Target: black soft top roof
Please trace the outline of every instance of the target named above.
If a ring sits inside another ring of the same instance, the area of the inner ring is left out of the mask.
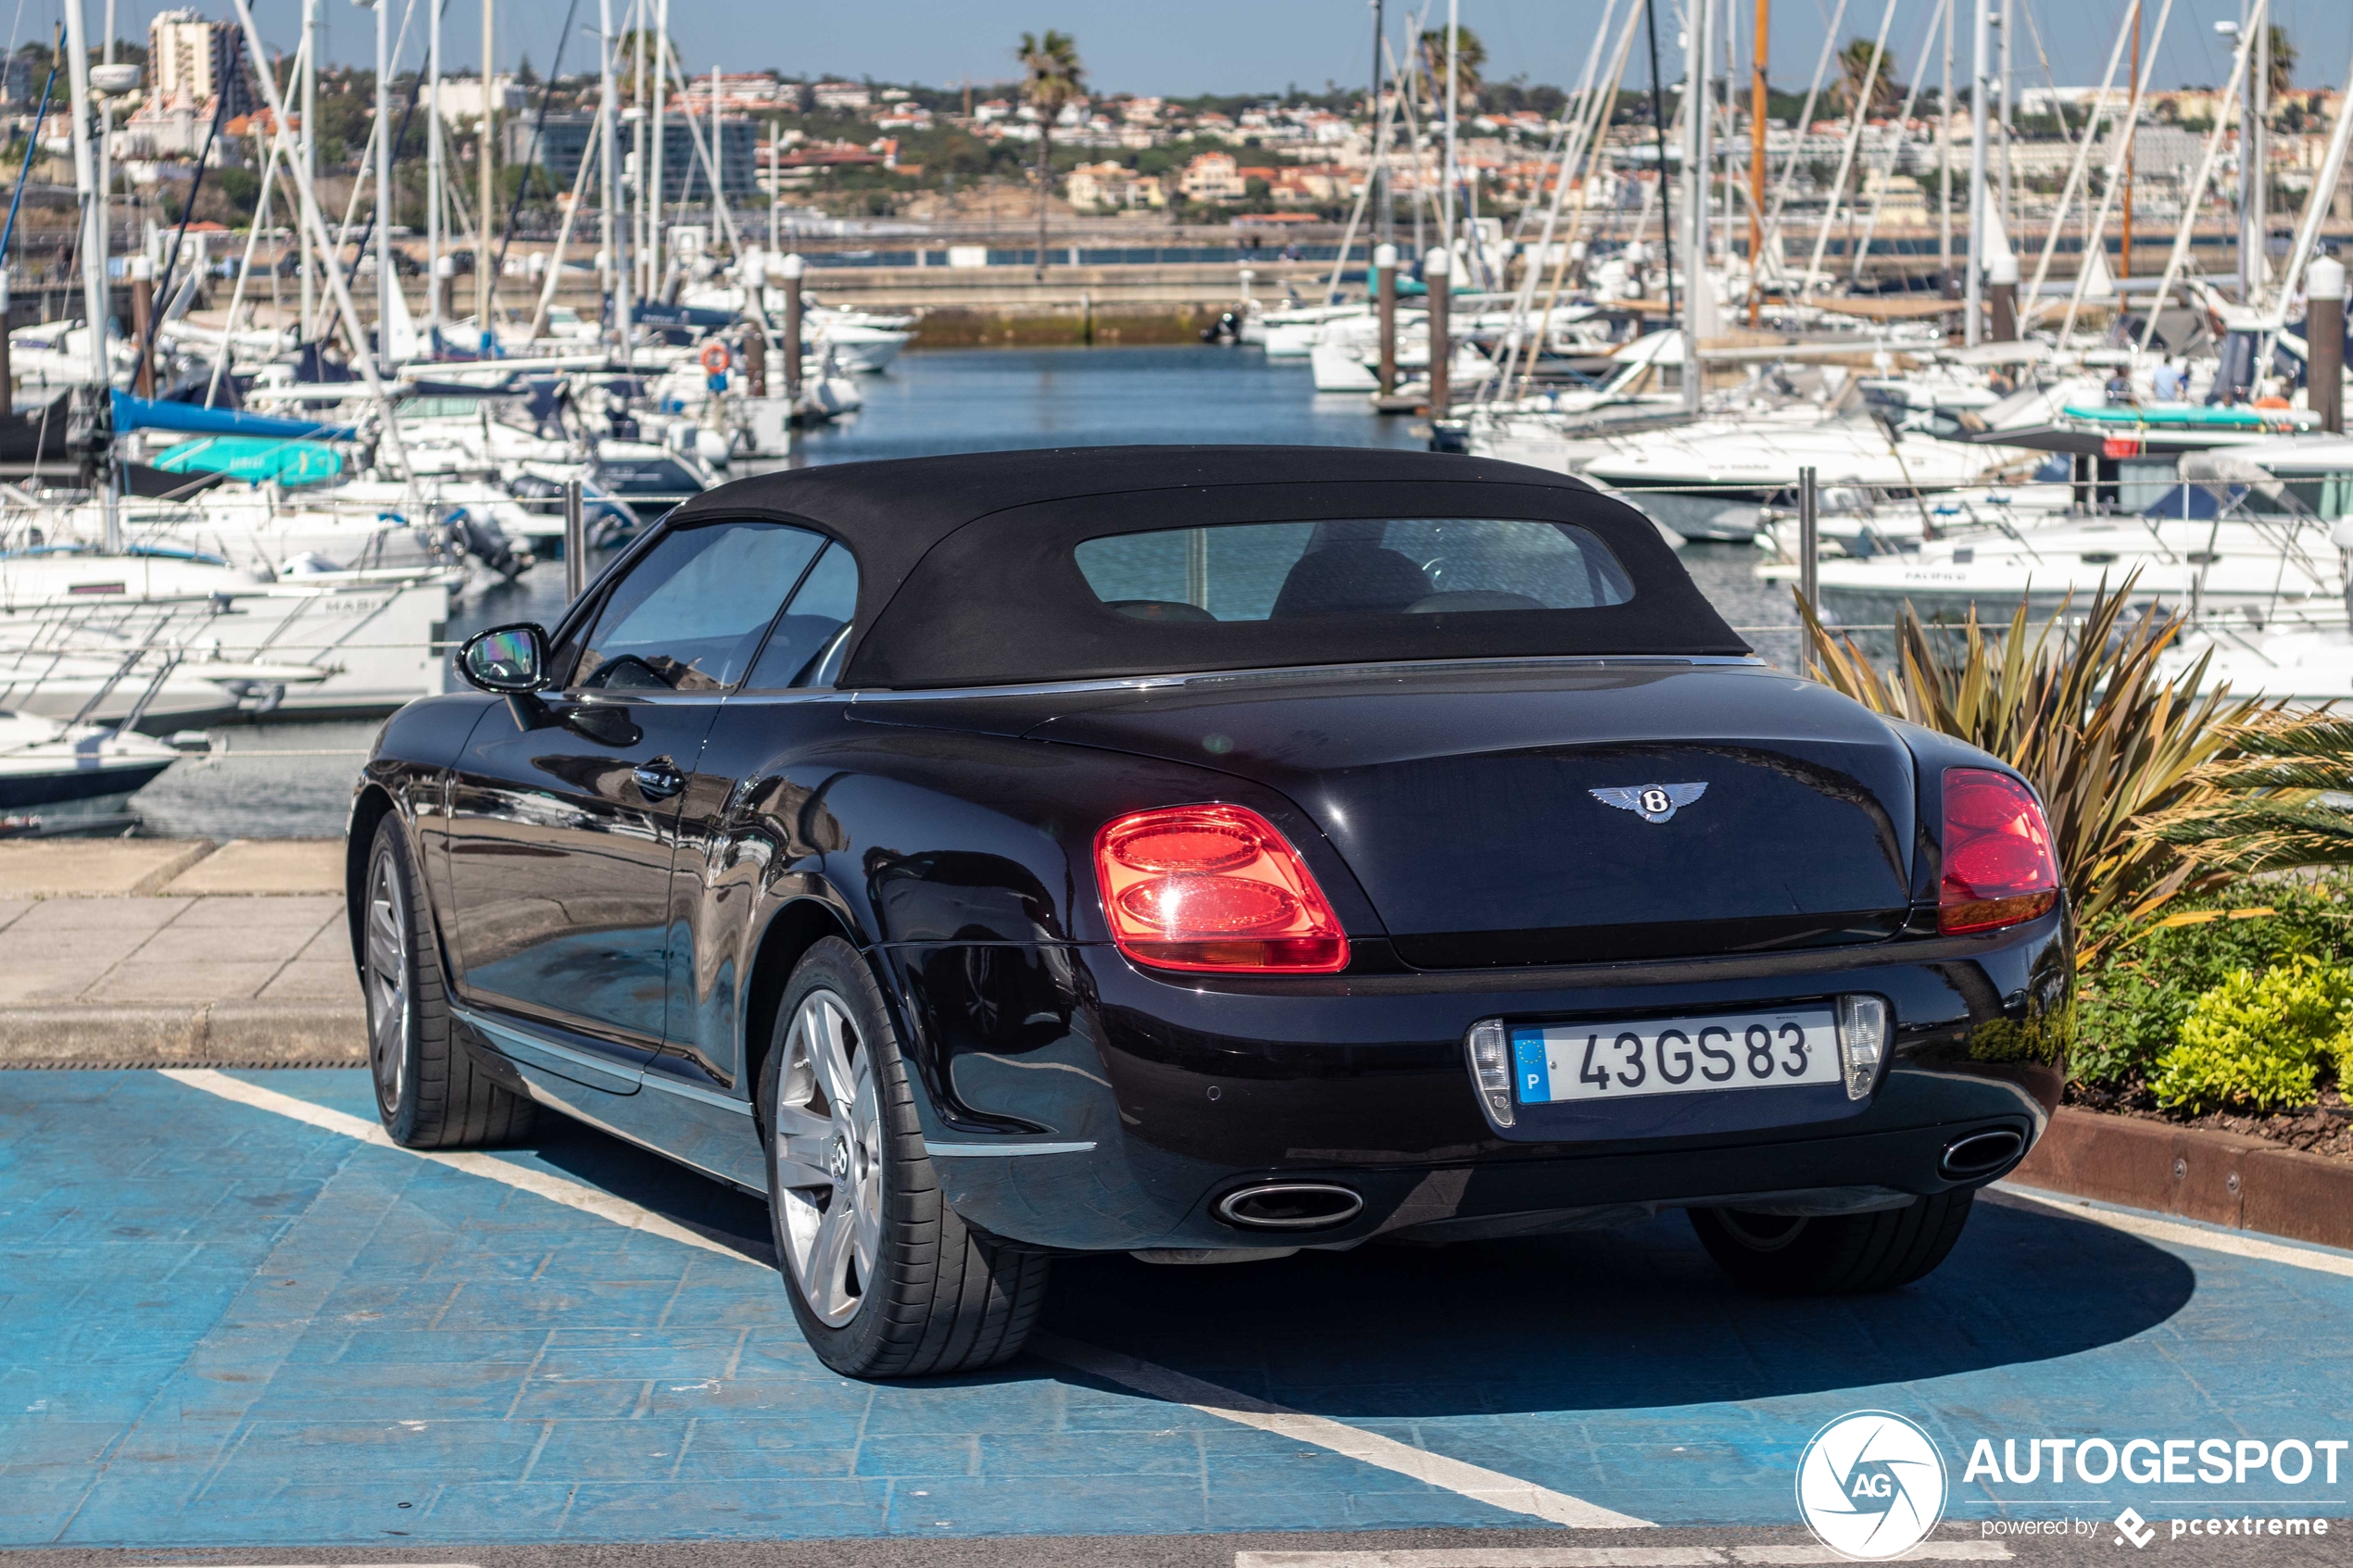
[[[770,518],[815,527],[849,547],[860,566],[857,640],[840,679],[846,687],[935,687],[1367,659],[1564,654],[1740,655],[1750,651],[1706,601],[1645,517],[1564,474],[1495,460],[1416,451],[1265,445],[1148,445],[1009,451],[824,466],[747,478],[696,495],[669,514],[668,528],[733,518]],[[1234,624],[1217,628],[1217,648],[1205,648],[1201,626],[1153,626],[1103,608],[1076,570],[1071,547],[1087,537],[1217,523],[1440,516],[1521,518],[1579,523],[1616,552],[1636,588],[1630,603],[1582,610],[1394,618],[1406,623],[1335,637],[1303,621]]]

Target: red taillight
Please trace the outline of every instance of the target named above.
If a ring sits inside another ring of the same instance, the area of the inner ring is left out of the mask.
[[[1233,972],[1333,972],[1347,967],[1350,948],[1341,924],[1295,849],[1272,824],[1253,811],[1228,805],[1200,805],[1151,809],[1117,819],[1100,830],[1095,852],[1106,917],[1118,949],[1136,962],[1156,968]]]
[[[1977,931],[2020,922],[2046,913],[2057,901],[2060,882],[2048,825],[2039,803],[2025,785],[2005,774],[1979,769],[1948,769],[1944,775],[1943,873],[1940,889],[1939,929],[1946,934]]]

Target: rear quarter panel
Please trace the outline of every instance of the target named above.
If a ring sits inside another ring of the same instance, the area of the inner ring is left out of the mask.
[[[743,709],[722,720],[703,771],[733,778],[741,808],[726,816],[705,859],[690,1005],[706,1052],[739,1036],[747,1071],[773,1026],[753,995],[758,955],[769,927],[797,905],[818,904],[857,937],[901,1008],[907,1048],[938,1131],[1018,1131],[1111,1113],[1100,1042],[1088,1031],[1085,945],[1108,943],[1092,868],[1093,835],[1102,823],[1136,809],[1196,800],[1230,800],[1262,811],[1297,843],[1352,932],[1379,932],[1368,902],[1306,816],[1276,791],[1214,771],[1148,758],[924,724],[869,720],[837,703],[823,716],[804,706],[788,736]]]

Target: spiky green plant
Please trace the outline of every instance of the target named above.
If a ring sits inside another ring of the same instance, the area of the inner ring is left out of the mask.
[[[2259,709],[2231,727],[2228,748],[2193,771],[2183,801],[2143,817],[2136,829],[2145,836],[2171,847],[2186,863],[2227,875],[2353,862],[2353,717],[2328,711],[2292,713],[2274,707]]]
[[[1894,670],[1883,673],[1850,638],[1828,629],[1801,596],[1809,674],[1870,708],[1966,740],[2017,768],[2043,795],[2070,897],[2091,939],[2083,957],[2127,933],[2178,893],[2257,871],[2353,862],[2353,817],[2328,801],[2327,791],[2353,787],[2353,721],[2324,713],[2298,713],[2206,685],[2207,659],[2168,677],[2159,666],[2182,625],[2145,608],[2129,616],[2133,583],[2102,586],[2074,617],[2071,599],[2037,628],[2022,596],[2007,627],[1989,632],[1972,613],[1960,628],[1925,625],[1907,602],[1898,615]]]

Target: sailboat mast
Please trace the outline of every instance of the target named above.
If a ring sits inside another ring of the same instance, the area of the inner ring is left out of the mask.
[[[1457,132],[1459,49],[1458,0],[1448,0],[1443,169],[1441,177],[1442,194],[1441,245],[1452,249],[1455,226],[1455,182],[1457,175]]]
[[[1939,226],[1940,294],[1951,298],[1953,264],[1952,196],[1952,115],[1954,104],[1953,67],[1955,53],[1955,19],[1957,5],[1948,3],[1944,9],[1942,69],[1938,140],[1940,184]]]
[[[611,326],[625,363],[630,351],[632,289],[628,224],[621,205],[622,185],[618,132],[619,111],[615,53],[618,44],[612,30],[612,0],[600,0],[600,82],[603,206],[601,232],[606,261],[606,280],[611,291]]]
[[[493,87],[495,62],[495,0],[482,0],[482,112],[479,124],[478,177],[481,213],[476,273],[477,318],[482,350],[487,353],[495,343],[491,315],[495,280],[492,274],[496,195],[494,179],[495,96]]]
[[[1754,42],[1752,51],[1751,121],[1748,178],[1749,191],[1749,258],[1748,324],[1753,329],[1759,327],[1764,263],[1763,251],[1763,220],[1768,138],[1769,0],[1755,0]]]
[[[82,0],[65,0],[69,80],[72,113],[71,142],[82,226],[81,247],[84,314],[90,345],[89,380],[101,389],[110,383],[110,367],[105,345],[105,328],[109,308],[107,283],[107,234],[103,194],[97,190],[90,111],[92,100],[88,71],[89,54]]]
[[[442,107],[439,97],[444,69],[442,52],[442,7],[437,0],[425,0],[429,19],[427,71],[429,115],[427,129],[428,148],[425,212],[427,245],[427,315],[429,330],[437,336],[443,325],[440,270],[443,238],[445,176]]]
[[[1667,322],[1675,323],[1677,303],[1674,281],[1673,216],[1669,195],[1666,141],[1667,122],[1663,107],[1663,81],[1655,22],[1656,0],[1646,0],[1645,14],[1650,69],[1650,92],[1658,193],[1661,205],[1661,238],[1665,264]],[[1634,227],[1635,242],[1639,243],[1642,220],[1638,216]],[[1645,287],[1638,267],[1633,281],[1638,289]]]
[[[2120,277],[2128,278],[2133,275],[2134,242],[2134,136],[2138,113],[2130,111],[2123,130],[2124,144]],[[2140,100],[2142,34],[2142,0],[2133,0],[2129,105],[2137,106]]]
[[[297,89],[300,100],[297,155],[303,180],[315,187],[317,173],[317,61],[319,54],[320,0],[302,0],[301,23],[301,54]],[[306,343],[319,339],[317,259],[306,232],[296,224],[296,241],[299,258],[299,303],[302,337]]]
[[[389,0],[371,0],[375,16],[376,75],[375,84],[376,145],[375,170],[377,215],[373,228],[377,263],[377,360],[388,373],[393,352],[389,335],[394,311],[393,293],[398,287],[389,232],[396,215],[392,186],[393,138],[396,132],[390,115],[390,56],[388,25]]]
[[[1702,375],[1697,350],[1705,319],[1708,231],[1707,225],[1710,106],[1707,97],[1710,42],[1707,36],[1714,8],[1709,0],[1702,0],[1689,8],[1683,102],[1685,195],[1684,241],[1686,295],[1683,326],[1682,394],[1686,410],[1695,415],[1700,411]]]
[[[112,94],[98,100],[98,133],[94,150],[102,233],[111,240],[112,195],[111,140],[115,109]],[[116,61],[117,0],[107,0],[104,14],[103,62],[110,67]]]
[[[1993,0],[1976,0],[1972,37],[1971,136],[1964,327],[1966,345],[1976,345],[1982,340],[1983,277],[1988,220],[1987,199],[1987,139],[1991,107],[1994,97],[1993,78],[1994,67],[1991,39]]]
[[[2268,293],[2267,132],[2271,53],[2268,11],[2263,0],[2254,0],[2246,24],[2255,30],[2248,54],[2248,81],[2245,89],[2242,128],[2243,235],[2241,245],[2242,301],[2247,305],[2260,307]],[[2312,199],[2325,199],[2317,190]]]
[[[651,56],[650,149],[648,166],[640,173],[647,191],[647,260],[649,295],[666,288],[665,257],[666,245],[661,219],[666,170],[666,102],[668,90],[670,0],[658,0],[655,9],[655,34],[650,43]]]
[[[1383,49],[1385,24],[1385,0],[1372,0],[1373,25],[1371,89],[1368,110],[1374,128],[1374,161],[1367,176],[1372,184],[1375,232],[1381,243],[1393,241],[1393,215],[1379,133],[1382,116]]]
[[[632,8],[634,45],[632,110],[632,209],[634,262],[640,270],[635,281],[641,298],[650,286],[650,279],[643,271],[649,250],[649,233],[646,210],[647,166],[646,63],[646,0],[634,0]]]
[[[2015,232],[2017,216],[2014,201],[2013,169],[2012,33],[2014,29],[2014,0],[2002,0],[1999,18],[1997,131],[1999,141],[1999,213],[2007,235]]]

